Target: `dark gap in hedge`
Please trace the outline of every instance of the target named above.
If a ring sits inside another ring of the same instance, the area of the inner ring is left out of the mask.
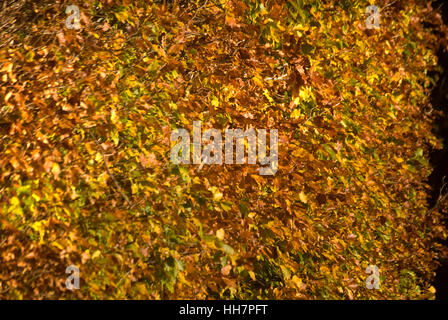
[[[437,118],[434,127],[434,131],[439,138],[443,139],[443,150],[432,150],[430,157],[430,162],[434,170],[430,176],[428,182],[432,188],[429,200],[430,207],[433,207],[436,203],[441,189],[445,179],[445,183],[448,183],[448,51],[440,48],[437,53],[439,65],[443,68],[436,85],[432,92],[431,99],[432,104],[435,109],[443,112],[443,115]],[[436,299],[441,300],[448,300],[448,258],[441,261],[441,265],[436,271],[436,277],[433,284],[436,289]],[[442,0],[438,0],[433,3],[433,8],[440,8],[443,18],[445,24],[448,24],[448,4]],[[444,222],[448,227],[448,216],[445,216]],[[448,241],[444,241],[444,245],[448,245]]]

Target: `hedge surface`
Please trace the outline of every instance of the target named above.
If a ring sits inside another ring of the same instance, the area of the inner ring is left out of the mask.
[[[439,242],[446,237],[441,210],[428,208],[429,151],[442,145],[430,130],[435,116],[428,99],[435,80],[427,75],[436,68],[436,52],[443,28],[440,16],[427,2],[418,0],[376,1],[380,11],[380,29],[366,29],[367,1],[267,0],[139,1],[124,0],[52,1],[10,1],[1,14],[9,22],[0,29],[0,298],[79,299],[225,299],[417,299],[434,297],[432,282],[437,260],[447,252]],[[274,176],[260,176],[255,165],[174,165],[170,160],[170,133],[178,127],[192,131],[193,121],[201,121],[203,128],[279,129],[279,168]],[[80,267],[81,289],[70,291],[65,288],[66,266]],[[82,29],[67,29],[65,8],[72,4],[79,5]],[[380,289],[366,290],[366,266],[376,265],[380,272]]]

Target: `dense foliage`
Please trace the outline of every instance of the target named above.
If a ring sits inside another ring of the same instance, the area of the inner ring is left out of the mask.
[[[431,148],[441,148],[441,142],[430,132],[434,114],[428,96],[435,81],[427,75],[437,64],[435,52],[439,39],[435,30],[441,27],[441,16],[422,0],[376,1],[381,11],[380,29],[365,29],[366,7],[374,2],[340,0],[247,0],[149,1],[114,0],[66,1],[10,1],[2,12],[0,67],[0,298],[122,298],[155,299],[163,298],[388,299],[432,297],[434,290],[430,285],[437,262],[444,250],[438,241],[446,237],[439,210],[428,209],[426,180],[431,171],[427,158]],[[194,120],[201,120],[204,128],[279,129],[279,169],[274,176],[259,176],[257,165],[246,165],[174,165],[170,160],[170,132],[177,128],[191,129]],[[70,291],[65,288],[66,266],[80,266],[81,290]],[[66,6],[73,4],[80,6],[81,30],[66,29]],[[367,265],[378,265],[381,283],[379,291],[365,288]]]

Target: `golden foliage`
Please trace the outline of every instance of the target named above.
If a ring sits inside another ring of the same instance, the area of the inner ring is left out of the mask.
[[[382,11],[380,30],[367,30],[364,23],[367,1],[271,0],[227,0],[151,3],[147,1],[89,1],[27,2],[22,14],[28,15],[27,32],[17,30],[0,49],[0,298],[130,298],[139,299],[180,298],[364,299],[377,298],[419,298],[429,292],[436,260],[444,251],[436,240],[447,237],[438,211],[428,211],[426,178],[432,172],[427,160],[429,149],[441,146],[431,131],[429,92],[432,80],[426,74],[436,66],[435,47],[439,39],[424,23],[437,21],[437,14],[423,1],[377,1]],[[197,166],[175,165],[169,162],[170,130],[181,127],[190,129],[195,119],[212,128],[274,128],[279,130],[279,171],[273,176],[262,176],[250,165],[205,166],[198,173]],[[65,29],[65,7],[77,3],[81,12],[81,30]],[[80,267],[81,290],[65,290],[65,268],[72,264]],[[381,271],[381,290],[365,289],[365,268],[374,263]]]

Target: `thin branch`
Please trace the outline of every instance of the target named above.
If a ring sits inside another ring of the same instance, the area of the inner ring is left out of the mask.
[[[444,176],[442,182],[443,184],[439,192],[439,195],[435,205],[427,212],[430,214],[434,211],[440,208],[440,207],[448,198],[448,190],[444,192],[444,188],[448,188],[448,183],[446,182],[445,181],[446,176]]]

